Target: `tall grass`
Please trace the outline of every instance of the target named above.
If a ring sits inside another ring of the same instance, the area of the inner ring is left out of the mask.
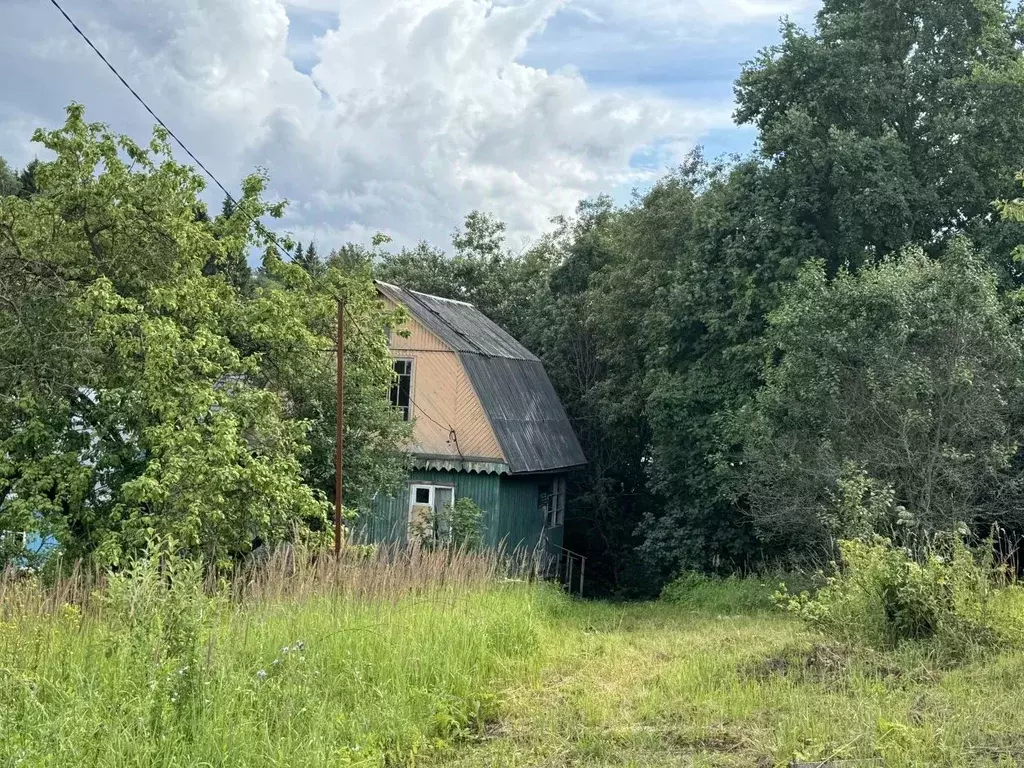
[[[207,583],[194,567],[159,553],[111,577],[86,574],[79,568],[51,588],[7,574],[0,584],[0,765],[50,766],[237,766],[399,765],[448,750],[462,738],[484,729],[495,712],[502,683],[533,674],[537,665],[538,623],[546,601],[560,599],[545,590],[507,578],[507,561],[487,553],[385,549],[335,560],[297,551],[281,552],[219,584]]]
[[[1014,643],[948,665],[929,642],[913,641],[882,650],[835,643],[771,604],[772,581],[685,577],[658,603],[617,605],[574,601],[535,583],[510,579],[507,562],[496,555],[414,550],[353,551],[339,562],[292,550],[246,568],[222,582],[208,582],[194,566],[159,553],[116,574],[99,575],[77,570],[53,587],[9,575],[0,581],[0,766],[410,766],[427,764],[483,768],[539,766],[783,766],[793,759],[809,762],[882,757],[891,766],[1024,764],[1023,651]],[[1024,615],[1024,589],[999,588],[990,610],[1015,621]]]

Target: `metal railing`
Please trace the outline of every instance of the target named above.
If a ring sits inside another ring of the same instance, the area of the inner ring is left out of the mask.
[[[553,562],[553,578],[560,583],[563,589],[570,594],[576,594],[582,597],[585,581],[586,557],[563,547],[557,547],[557,553],[552,553]]]

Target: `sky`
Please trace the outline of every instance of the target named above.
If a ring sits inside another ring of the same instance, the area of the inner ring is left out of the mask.
[[[606,192],[622,202],[672,168],[697,144],[711,157],[753,149],[755,132],[733,124],[733,83],[743,63],[776,40],[783,15],[810,27],[818,0],[59,0],[62,6],[176,134],[230,190],[257,166],[269,172],[271,196],[289,200],[288,214],[274,228],[325,250],[384,231],[400,246],[424,240],[443,247],[468,211],[484,210],[507,222],[511,245],[525,245],[545,230],[553,216],[571,213],[579,200]],[[0,0],[0,58],[6,77],[0,96],[0,154],[16,167],[43,153],[29,141],[34,128],[60,126],[68,102],[84,103],[88,117],[144,141],[154,122],[47,0]],[[223,195],[209,191],[208,200],[217,208]]]

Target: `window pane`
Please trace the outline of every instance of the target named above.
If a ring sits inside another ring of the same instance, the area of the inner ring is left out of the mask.
[[[553,484],[549,481],[538,484],[538,509],[543,514],[544,528],[552,528],[555,524],[555,497]]]
[[[390,402],[392,406],[401,409],[404,420],[408,421],[410,417],[411,394],[412,360],[394,360],[394,369],[396,378],[390,393]]]
[[[430,489],[428,488],[420,487],[415,489],[415,504],[430,504]]]

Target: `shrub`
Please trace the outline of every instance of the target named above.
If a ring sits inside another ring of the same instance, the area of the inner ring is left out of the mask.
[[[792,596],[784,589],[776,596],[779,602],[817,630],[841,642],[888,650],[908,641],[933,641],[942,652],[961,659],[975,649],[992,648],[1008,643],[1010,633],[1003,628],[994,603],[997,573],[990,560],[978,557],[960,538],[947,533],[933,539],[918,557],[883,538],[840,541],[842,563],[819,591]]]
[[[743,614],[769,610],[773,608],[773,587],[763,579],[734,577],[722,578],[691,571],[686,571],[664,587],[661,594],[663,601],[696,611],[714,612],[721,614]]]
[[[413,526],[413,536],[425,547],[447,546],[472,550],[479,549],[483,542],[483,519],[484,511],[472,499],[464,497],[458,499],[452,504],[435,511],[423,518]]]

